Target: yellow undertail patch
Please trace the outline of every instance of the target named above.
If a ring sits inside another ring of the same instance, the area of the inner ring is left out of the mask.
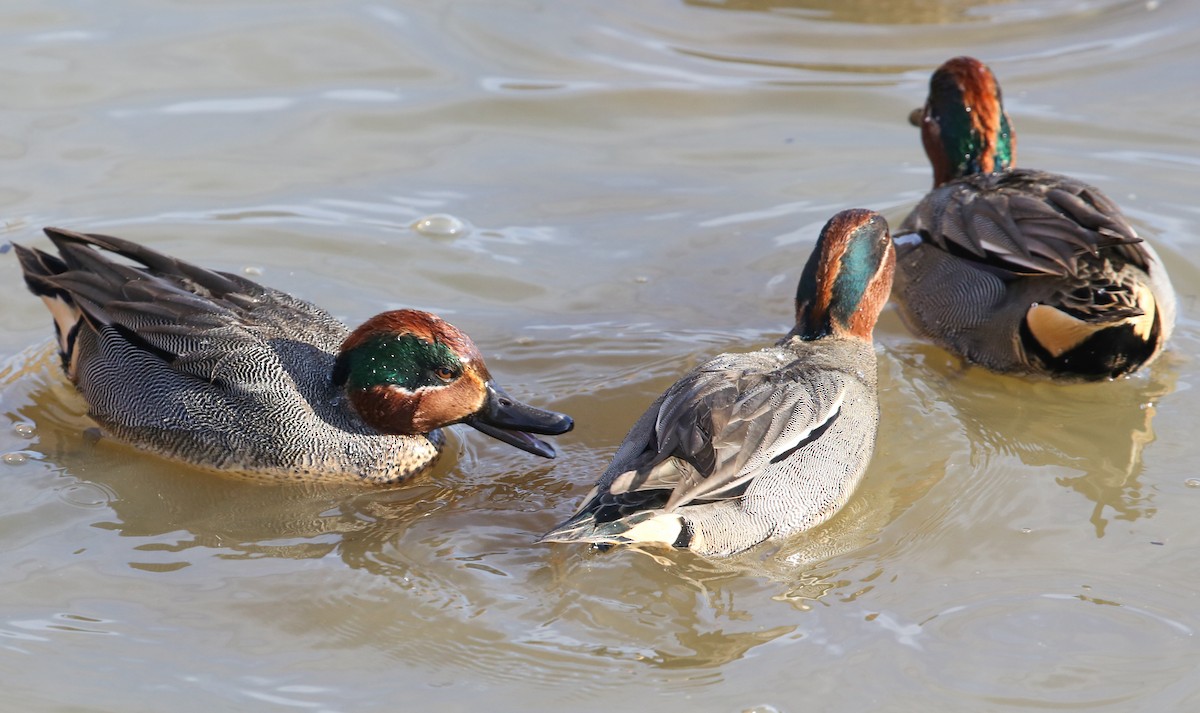
[[[1026,322],[1035,339],[1055,358],[1072,349],[1097,332],[1113,325],[1110,324],[1094,324],[1079,319],[1049,305],[1033,304],[1027,312]]]
[[[1145,284],[1138,284],[1135,288],[1136,301],[1138,307],[1143,310],[1143,315],[1129,319],[1134,328],[1134,333],[1144,341],[1149,341],[1157,314],[1157,304],[1152,292]]]
[[[679,538],[683,528],[683,523],[680,516],[673,514],[659,514],[635,525],[619,536],[624,540],[631,543],[637,542],[648,543],[661,543],[669,546],[674,544]]]
[[[82,318],[81,312],[75,305],[57,297],[41,295],[41,299],[51,314],[56,326],[56,331],[60,353],[67,356],[70,360],[65,366],[69,378],[74,379],[76,371],[76,360],[69,340],[73,330]]]

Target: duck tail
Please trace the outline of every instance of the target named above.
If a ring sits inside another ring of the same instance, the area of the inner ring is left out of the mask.
[[[580,513],[559,525],[541,537],[537,542],[582,542],[600,545],[622,545],[642,543],[654,543],[680,548],[687,548],[691,538],[691,530],[678,514],[656,510],[638,512],[622,518],[605,522],[596,522],[593,512]]]
[[[62,259],[48,253],[13,243],[28,289],[42,300],[50,312],[55,324],[59,351],[63,367],[69,378],[74,379],[74,366],[75,344],[85,315],[69,291],[58,284],[56,278],[70,269]]]
[[[224,294],[251,284],[237,277],[200,267],[172,257],[135,242],[112,236],[95,233],[83,233],[55,227],[46,227],[42,230],[58,248],[65,265],[73,269],[86,268],[91,271],[111,271],[114,264],[104,253],[118,255],[143,266],[150,272],[194,281],[216,294]]]

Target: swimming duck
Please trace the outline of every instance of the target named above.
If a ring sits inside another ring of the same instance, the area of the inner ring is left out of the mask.
[[[28,288],[45,302],[55,323],[63,369],[87,402],[90,416],[108,434],[135,447],[205,469],[269,480],[306,480],[393,483],[430,468],[445,442],[439,428],[461,422],[534,455],[553,458],[553,448],[530,434],[563,434],[574,425],[568,416],[527,406],[509,397],[493,379],[470,338],[433,314],[412,310],[384,312],[351,331],[325,311],[309,303],[233,274],[208,270],[116,237],[46,228],[60,255],[15,245]],[[111,253],[141,265],[112,260]]]
[[[891,288],[895,256],[885,220],[874,212],[859,209],[841,212],[825,224],[796,290],[796,326],[774,346],[754,352],[721,354],[682,377],[651,405],[631,429],[610,464],[574,515],[540,539],[547,542],[585,542],[605,545],[642,543],[686,548],[706,556],[730,556],[765,541],[812,528],[832,517],[846,502],[866,471],[873,449],[878,419],[876,362],[871,333]]]
[[[909,118],[921,128],[924,147],[933,168],[934,187],[896,230],[897,272],[894,291],[904,319],[914,331],[964,359],[999,372],[1033,374],[1068,380],[1096,380],[1119,377],[1151,362],[1162,350],[1174,326],[1175,296],[1163,264],[1151,246],[1142,240],[1114,203],[1098,189],[1074,178],[1037,170],[1015,168],[1016,135],[1002,104],[1001,89],[989,68],[972,57],[954,57],[932,75],[927,103]]]

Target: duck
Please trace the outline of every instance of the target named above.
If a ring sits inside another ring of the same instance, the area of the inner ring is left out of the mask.
[[[89,417],[113,440],[199,469],[270,482],[307,481],[394,484],[429,470],[446,445],[442,428],[462,422],[496,439],[539,457],[554,458],[555,448],[532,434],[559,435],[574,427],[570,416],[529,406],[511,397],[491,376],[481,354],[468,336],[434,314],[406,308],[377,314],[352,331],[321,307],[235,274],[206,269],[121,238],[56,228],[44,229],[58,254],[14,244],[27,288],[44,302],[54,321],[63,371],[86,401]]]
[[[879,418],[876,357],[871,334],[891,288],[896,257],[885,219],[871,210],[853,209],[838,213],[826,223],[805,266],[795,296],[795,326],[773,346],[751,352],[722,354],[695,368],[672,385],[636,421],[606,469],[573,515],[539,538],[541,542],[589,543],[602,549],[617,545],[684,549],[708,557],[727,557],[817,526],[829,519],[846,503],[862,479],[872,455]]]
[[[1016,133],[1003,105],[1001,87],[989,67],[975,58],[963,56],[948,60],[932,74],[926,103],[909,117],[921,129],[923,146],[933,169],[933,187],[894,232],[898,263],[893,296],[909,329],[969,363],[1000,373],[1040,377],[1058,381],[1095,381],[1115,379],[1146,366],[1161,354],[1175,325],[1175,295],[1164,265],[1152,246],[1140,237],[1115,203],[1099,189],[1078,179],[1041,170],[1015,167]]]

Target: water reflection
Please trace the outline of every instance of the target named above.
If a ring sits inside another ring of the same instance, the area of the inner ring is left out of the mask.
[[[716,668],[739,659],[758,646],[797,633],[798,625],[776,616],[776,626],[762,626],[761,610],[771,602],[743,570],[726,563],[707,561],[688,552],[626,548],[613,549],[606,552],[559,545],[548,547],[550,563],[533,581],[546,591],[550,607],[538,632],[531,633],[531,641],[564,653],[592,655],[614,660],[641,662],[662,670],[688,670]]]
[[[1129,700],[1143,690],[1164,691],[1193,672],[1174,663],[1188,657],[1194,635],[1185,613],[1167,608],[1143,608],[1126,602],[1133,587],[1109,589],[1101,596],[1089,585],[1038,590],[1043,580],[1032,586],[1012,586],[1011,576],[1002,581],[987,576],[985,586],[948,585],[950,605],[921,621],[923,652],[910,673],[934,692],[952,691],[955,700],[977,702],[977,706],[964,705],[964,709],[992,710],[1014,706],[1041,710],[1071,708],[1079,709],[1130,708]],[[981,649],[948,644],[963,641],[987,642],[986,655]],[[1149,649],[1160,653],[1152,657],[1141,653]]]
[[[937,391],[936,400],[952,406],[970,441],[973,466],[983,470],[1009,457],[1028,467],[1075,471],[1078,475],[1056,477],[1056,483],[1089,499],[1094,505],[1089,516],[1097,537],[1103,537],[1111,519],[1130,521],[1154,515],[1153,495],[1138,480],[1144,469],[1142,458],[1145,447],[1155,439],[1152,424],[1157,402],[1174,389],[1175,371],[1161,361],[1145,373],[1110,382],[1090,384],[1057,384],[996,375],[977,368],[965,368],[940,351],[924,345],[911,345],[896,352],[911,372],[924,371]]]
[[[966,22],[983,23],[994,19],[991,15],[979,9],[987,6],[1012,4],[1013,0],[897,0],[890,2],[880,2],[876,0],[684,0],[685,4],[698,7],[739,11],[795,13],[809,19],[851,23],[896,25],[953,23]]]

